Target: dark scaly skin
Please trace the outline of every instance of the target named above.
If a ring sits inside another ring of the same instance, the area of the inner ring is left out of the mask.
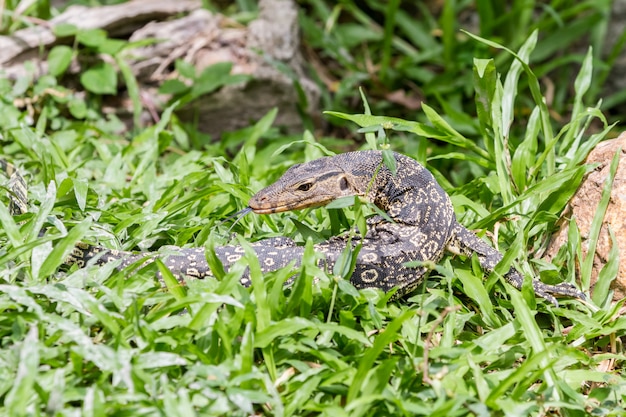
[[[340,197],[356,195],[364,197],[387,213],[393,222],[378,218],[370,224],[366,236],[351,239],[352,245],[362,244],[351,281],[356,288],[375,287],[387,291],[397,287],[396,297],[406,295],[422,282],[428,271],[425,267],[405,267],[404,263],[413,261],[438,262],[446,251],[469,256],[476,254],[483,269],[490,273],[503,256],[457,222],[449,197],[436,181],[431,173],[413,159],[394,153],[397,164],[397,176],[393,175],[382,162],[382,153],[378,151],[359,151],[323,158],[293,166],[275,183],[260,191],[250,199],[249,206],[256,214],[267,214],[325,205]],[[167,253],[133,254],[80,243],[66,261],[81,267],[90,262],[101,265],[113,261],[119,261],[122,268],[140,260],[148,260],[159,257],[175,275],[202,278],[212,275],[206,260],[204,248],[167,248]],[[301,261],[305,249],[287,238],[276,238],[257,242],[251,245],[258,256],[262,272],[272,271]],[[557,305],[553,294],[584,298],[583,294],[568,282],[552,286],[533,279],[533,287],[536,294]],[[347,236],[338,236],[315,246],[316,251],[325,254],[319,266],[332,267],[349,242]],[[243,248],[236,246],[215,247],[216,254],[227,269],[244,256]],[[522,287],[523,277],[512,267],[504,278],[518,289]],[[243,285],[251,285],[247,271],[241,279]]]

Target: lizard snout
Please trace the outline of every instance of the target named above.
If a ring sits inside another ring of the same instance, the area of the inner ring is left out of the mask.
[[[258,193],[253,196],[249,199],[248,205],[255,213],[260,214],[269,213],[273,212],[272,208],[272,204],[268,196],[269,195],[261,195]]]

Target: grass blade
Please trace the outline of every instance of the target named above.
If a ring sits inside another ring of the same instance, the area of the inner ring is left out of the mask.
[[[27,410],[33,395],[35,394],[34,387],[38,374],[38,368],[40,364],[39,343],[39,331],[36,325],[31,327],[21,345],[18,368],[12,387],[5,399],[5,404],[9,413],[8,415],[19,417],[28,415]]]
[[[84,236],[91,226],[92,222],[90,218],[87,218],[79,223],[71,229],[67,236],[59,240],[42,265],[39,271],[38,278],[42,279],[53,274],[60,265],[65,262],[67,257],[74,247]]]
[[[598,204],[589,232],[587,254],[581,266],[581,287],[585,290],[589,290],[594,257],[595,257],[598,240],[606,211],[610,200],[614,178],[620,160],[621,148],[618,148],[611,162],[608,175],[605,181],[600,201]]]
[[[366,375],[374,366],[374,362],[386,346],[398,337],[398,332],[404,322],[416,313],[412,310],[406,310],[399,316],[389,323],[383,332],[378,335],[372,347],[368,349],[366,353],[360,362],[359,366],[348,391],[347,398],[348,405],[355,400],[360,393],[365,380]]]

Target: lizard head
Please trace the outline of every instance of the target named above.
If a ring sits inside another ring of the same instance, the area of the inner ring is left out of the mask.
[[[358,191],[353,177],[342,169],[332,163],[332,156],[315,160],[307,163],[294,165],[287,170],[280,179],[271,185],[261,190],[250,199],[248,204],[252,211],[258,214],[266,214],[323,206],[340,197],[363,194]]]

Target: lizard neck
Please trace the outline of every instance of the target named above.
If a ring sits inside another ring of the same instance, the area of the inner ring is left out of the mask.
[[[397,153],[393,154],[396,160],[397,171],[395,177],[383,162],[381,151],[363,151],[338,155],[338,165],[352,176],[356,188],[370,201],[388,214],[395,222],[408,225],[425,227],[433,224],[443,229],[450,228],[455,216],[448,196],[435,179],[431,173],[415,160]]]

